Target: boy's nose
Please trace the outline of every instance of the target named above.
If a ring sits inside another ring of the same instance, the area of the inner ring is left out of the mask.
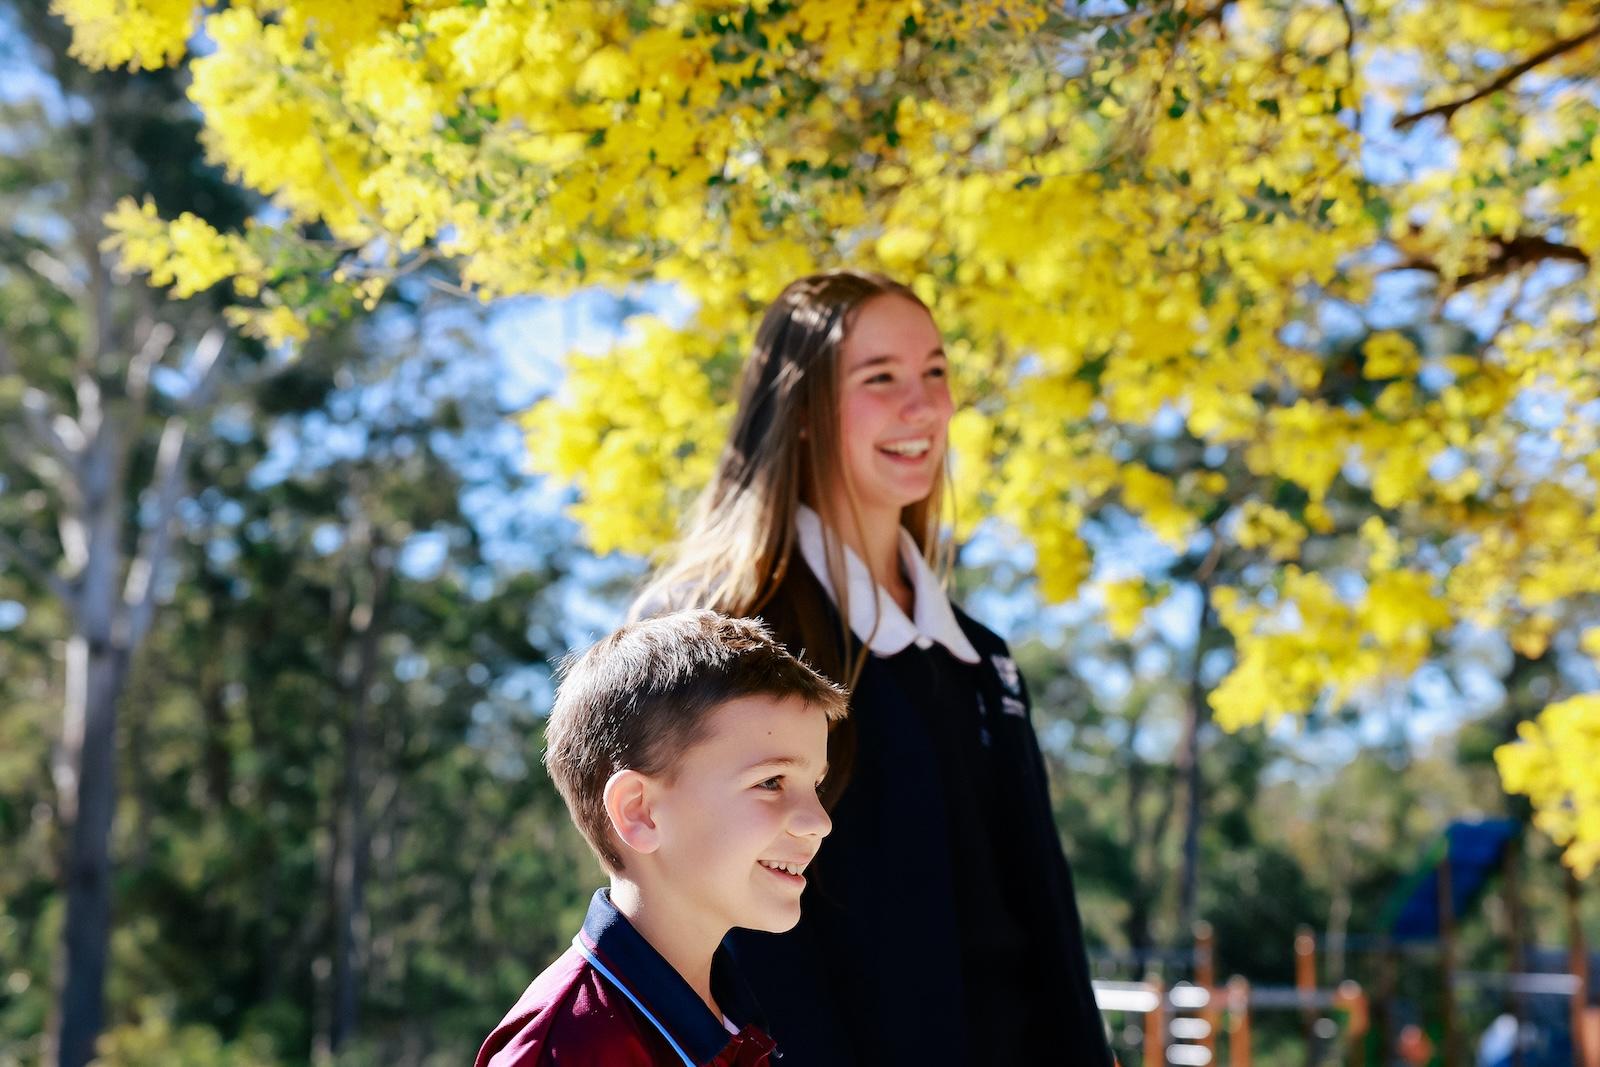
[[[793,829],[796,835],[826,837],[831,831],[832,825],[830,817],[819,799],[813,797],[803,807],[797,815]]]

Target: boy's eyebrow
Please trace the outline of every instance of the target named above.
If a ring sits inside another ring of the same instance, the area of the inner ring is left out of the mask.
[[[767,757],[750,765],[746,769],[746,773],[763,769],[796,767],[804,765],[809,762],[799,757],[787,755]],[[824,761],[823,776],[826,776],[827,766]]]

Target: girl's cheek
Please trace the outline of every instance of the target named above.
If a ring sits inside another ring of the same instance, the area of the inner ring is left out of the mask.
[[[842,411],[845,437],[847,441],[852,437],[867,439],[872,438],[874,425],[880,418],[880,405],[872,397],[859,395],[846,401]]]

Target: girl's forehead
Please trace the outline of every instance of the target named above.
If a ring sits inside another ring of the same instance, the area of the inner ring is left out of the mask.
[[[942,347],[941,337],[927,310],[919,304],[896,294],[883,294],[872,299],[860,307],[841,343],[842,354],[851,361],[864,361],[877,356],[908,356],[920,358],[934,353]]]

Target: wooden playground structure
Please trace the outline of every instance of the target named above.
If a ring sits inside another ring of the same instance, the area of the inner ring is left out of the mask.
[[[1217,1061],[1219,1037],[1225,1038],[1227,1067],[1253,1067],[1252,1014],[1287,1010],[1300,1013],[1305,1030],[1314,1041],[1332,1038],[1327,1026],[1331,1013],[1344,1015],[1345,1064],[1363,1067],[1370,1016],[1367,998],[1357,982],[1346,980],[1330,990],[1316,987],[1315,939],[1305,928],[1296,936],[1296,983],[1292,986],[1254,985],[1237,974],[1219,986],[1216,979],[1214,935],[1209,924],[1200,921],[1195,928],[1194,981],[1167,985],[1155,976],[1139,982],[1095,981],[1095,991],[1102,1011],[1143,1016],[1142,1050],[1146,1067],[1169,1063],[1181,1067],[1204,1067]]]
[[[1264,1013],[1298,1013],[1308,1064],[1341,1063],[1346,1065],[1471,1067],[1479,1058],[1467,1049],[1458,999],[1467,990],[1492,996],[1502,1003],[1516,1041],[1505,1063],[1518,1067],[1530,1064],[1520,1036],[1529,997],[1564,998],[1571,1067],[1600,1067],[1600,1004],[1595,1004],[1589,951],[1579,916],[1579,884],[1566,875],[1564,960],[1543,970],[1525,970],[1529,959],[1519,895],[1520,827],[1501,819],[1450,825],[1419,871],[1402,887],[1383,922],[1383,934],[1370,939],[1376,978],[1372,994],[1347,977],[1319,987],[1316,936],[1305,926],[1294,937],[1294,984],[1262,986],[1237,975],[1218,982],[1215,938],[1209,923],[1195,924],[1192,949],[1154,954],[1177,960],[1190,979],[1170,983],[1154,974],[1141,981],[1094,981],[1101,1011],[1138,1029],[1129,1038],[1139,1049],[1142,1067],[1204,1067],[1225,1062],[1228,1067],[1254,1067],[1253,1023]],[[1506,970],[1488,973],[1463,971],[1458,966],[1458,924],[1489,879],[1501,878],[1501,894],[1509,921]],[[1394,1002],[1402,950],[1421,945],[1437,967],[1427,981],[1434,1038],[1413,1022],[1402,1026]]]

